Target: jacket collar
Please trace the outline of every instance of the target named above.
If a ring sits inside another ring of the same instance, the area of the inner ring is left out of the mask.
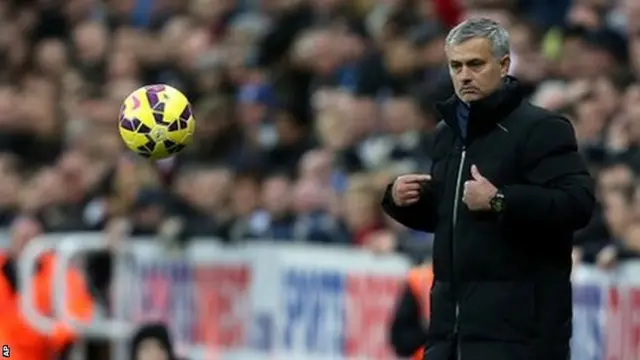
[[[497,90],[487,97],[470,103],[468,139],[471,139],[491,130],[501,121],[517,108],[523,100],[521,88],[516,78],[507,75],[504,81],[503,85]],[[445,101],[436,104],[436,108],[446,123],[460,135],[460,131],[456,117],[456,109],[460,101],[456,94]]]

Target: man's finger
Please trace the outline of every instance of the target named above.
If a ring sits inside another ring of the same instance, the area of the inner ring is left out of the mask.
[[[410,190],[409,192],[408,190],[405,196],[407,197],[405,198],[419,198],[420,194],[421,193],[417,190]]]
[[[421,174],[417,174],[415,175],[411,175],[407,177],[406,182],[411,183],[420,183],[428,181],[432,180],[431,179],[431,175]]]
[[[410,198],[412,199],[405,200],[404,204],[407,205],[412,205],[418,202],[419,198]]]
[[[464,182],[463,191],[466,192],[470,191],[473,188],[474,184],[477,184],[477,181],[473,180],[472,180]]]
[[[403,191],[418,191],[421,189],[422,185],[419,183],[408,183],[403,185]]]
[[[472,165],[471,168],[471,174],[474,180],[480,181],[485,179],[480,173],[476,165]]]

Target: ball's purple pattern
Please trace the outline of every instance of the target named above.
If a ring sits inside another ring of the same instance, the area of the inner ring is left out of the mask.
[[[168,150],[170,154],[173,154],[182,151],[185,147],[185,145],[183,144],[177,144],[177,145],[169,149]]]
[[[178,131],[180,129],[179,126],[180,121],[178,120],[174,120],[168,127],[168,131]]]
[[[158,105],[159,101],[158,95],[156,92],[148,91],[146,93],[146,97],[150,107],[153,109]]]
[[[123,129],[134,132],[136,130],[133,124],[133,122],[126,118],[122,117],[121,117],[120,121],[120,125]]]
[[[155,84],[153,85],[149,85],[144,88],[149,92],[161,92],[166,90],[166,89],[165,85],[159,84]]]
[[[152,86],[146,87],[146,96],[149,104],[152,109],[154,120],[157,124],[165,124],[164,117],[165,103],[159,99],[158,93],[164,90],[164,86],[160,85],[154,85]]]
[[[173,131],[181,130],[187,128],[189,119],[192,117],[192,110],[190,105],[186,105],[179,117],[178,121],[177,121],[173,124],[172,125]]]
[[[144,157],[148,157],[147,158],[151,156],[152,150],[148,149],[148,148],[145,143],[145,145],[137,146],[137,153]]]
[[[137,118],[130,119],[126,118],[123,114],[120,117],[120,126],[125,129],[129,131],[135,132],[146,133],[150,132],[150,129],[145,125]]]
[[[173,154],[179,152],[185,148],[185,145],[177,143],[171,140],[164,140],[163,143],[164,146],[167,150],[169,154]]]
[[[157,124],[164,124],[163,112],[157,112],[155,111],[151,114],[153,114],[154,119]]]
[[[152,153],[154,150],[156,145],[156,141],[154,141],[148,134],[146,137],[147,141],[146,143],[138,148],[141,151]]]
[[[190,106],[188,105],[186,105],[182,112],[180,116],[179,115],[180,120],[187,121],[191,118],[192,114],[192,111]]]
[[[141,134],[147,134],[151,132],[151,128],[150,128],[146,125],[142,123],[137,119],[134,119],[138,122],[137,127],[137,132]]]

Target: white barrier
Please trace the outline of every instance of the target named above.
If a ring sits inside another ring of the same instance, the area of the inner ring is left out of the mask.
[[[35,259],[47,251],[54,249],[57,243],[57,239],[38,239],[38,241],[29,242],[25,247],[22,255],[24,259],[32,259],[29,261],[18,261],[18,278],[20,283],[24,285],[22,289],[22,296],[20,298],[20,305],[26,320],[30,322],[32,326],[40,332],[46,334],[50,334],[54,331],[55,325],[55,320],[46,314],[41,314],[36,308],[35,303],[36,299],[34,285],[31,280],[35,267],[36,263]],[[57,278],[53,280],[54,286],[59,284],[61,279]]]
[[[212,239],[197,239],[180,255],[166,254],[156,242],[142,239],[131,239],[119,259],[113,298],[116,319],[97,318],[90,324],[71,323],[82,334],[112,339],[125,338],[130,334],[122,324],[122,320],[132,320],[137,324],[160,319],[168,323],[182,353],[193,359],[223,358],[268,359],[393,359],[386,340],[388,318],[409,265],[405,258],[398,256],[379,256],[353,248],[284,244],[254,243],[237,247],[224,247]],[[100,248],[103,240],[100,234],[49,235],[45,241],[57,242],[63,264],[57,268],[57,278],[70,262],[70,255]],[[64,285],[57,285],[57,304],[64,304]],[[65,306],[57,306],[57,314],[67,319]]]
[[[572,342],[572,360],[640,360],[640,261],[623,263],[611,272],[604,272],[589,266],[581,266],[576,269],[574,279],[574,332]]]
[[[97,318],[89,327],[78,325],[80,333],[107,338],[125,338],[129,335],[121,321],[126,320],[138,324],[154,320],[164,320],[169,324],[180,349],[192,359],[333,359],[392,359],[386,340],[387,320],[409,265],[406,259],[398,256],[376,256],[370,253],[348,248],[260,242],[236,247],[225,247],[213,239],[198,239],[181,254],[168,254],[152,239],[131,239],[117,261],[114,300],[114,319]],[[620,265],[614,272],[605,273],[592,267],[582,266],[574,272],[574,334],[572,345],[572,360],[640,360],[640,291],[640,261]],[[69,235],[47,236],[43,243],[51,242],[65,245],[58,249],[67,255],[101,247],[101,234],[74,234],[72,242]],[[48,320],[31,315],[31,319],[44,328]],[[65,315],[59,307],[58,315]],[[65,288],[56,283],[57,289]]]

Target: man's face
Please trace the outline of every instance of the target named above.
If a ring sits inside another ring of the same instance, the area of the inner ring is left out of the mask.
[[[168,360],[169,358],[167,352],[161,344],[160,342],[154,339],[144,339],[141,343],[137,351],[136,356],[136,360]]]
[[[507,75],[510,63],[510,59],[508,55],[501,58],[497,58],[493,56],[490,41],[485,38],[475,38],[456,45],[447,46],[445,50],[449,65],[450,74],[454,85],[455,91],[459,98],[466,102],[474,101],[486,97],[499,88],[502,83],[502,79]]]
[[[100,60],[104,55],[106,51],[109,39],[108,34],[102,26],[96,23],[89,23],[78,26],[74,31],[74,36],[73,41],[77,49],[78,56],[81,61],[88,62],[95,62]]]
[[[264,207],[273,215],[281,215],[285,213],[289,210],[290,200],[291,186],[288,179],[284,177],[273,177],[266,180],[263,186],[262,199]]]
[[[614,167],[606,169],[600,172],[598,179],[598,183],[599,189],[603,197],[613,193],[625,191],[632,186],[634,176],[632,170],[628,167],[623,165],[619,165]]]

